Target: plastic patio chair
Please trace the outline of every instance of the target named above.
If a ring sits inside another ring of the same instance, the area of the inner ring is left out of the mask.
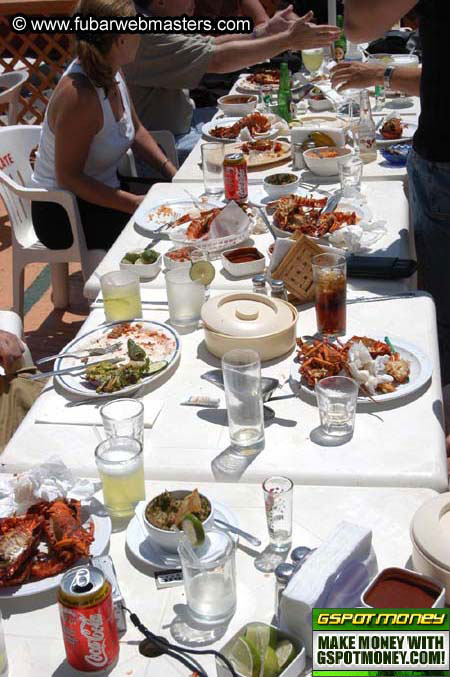
[[[32,169],[30,156],[38,146],[41,127],[32,125],[16,125],[0,128],[0,194],[5,204],[11,224],[13,259],[13,309],[23,320],[24,302],[24,271],[26,264],[34,262],[50,263],[53,294],[53,301],[55,308],[66,308],[69,300],[68,271],[68,262],[80,262],[84,280],[86,281],[105,255],[105,251],[87,249],[75,195],[66,190],[50,190],[32,187],[31,180]],[[32,224],[31,213],[31,200],[38,201],[53,202],[59,204],[66,210],[72,229],[73,243],[70,248],[61,250],[50,250],[38,240]]]
[[[23,84],[28,80],[29,76],[27,71],[21,70],[22,71],[17,71],[0,74],[0,105],[8,104],[8,113],[7,117],[8,121],[8,125],[15,125],[17,121],[20,94]],[[4,87],[6,90],[2,91]]]

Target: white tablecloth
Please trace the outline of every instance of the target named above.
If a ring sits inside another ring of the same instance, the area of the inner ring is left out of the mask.
[[[428,296],[420,295],[416,297],[348,305],[348,334],[390,336],[403,339],[418,346],[433,362],[432,384],[419,396],[406,398],[397,405],[372,405],[357,414],[355,435],[351,441],[339,447],[318,446],[310,437],[320,423],[315,401],[296,399],[288,385],[278,394],[288,396],[272,403],[278,418],[266,428],[266,448],[254,459],[237,459],[228,452],[229,438],[223,398],[220,410],[209,410],[180,406],[190,394],[221,394],[216,387],[200,379],[202,373],[219,366],[219,361],[206,350],[201,329],[181,336],[182,351],[180,363],[172,377],[148,395],[165,403],[153,429],[145,431],[145,470],[147,479],[208,481],[212,480],[258,482],[281,470],[298,484],[373,486],[410,486],[446,490],[448,485],[442,416],[442,399],[434,303]],[[96,431],[86,426],[35,424],[41,408],[52,411],[56,399],[67,394],[48,386],[31,410],[2,455],[6,470],[15,471],[25,469],[47,458],[50,453],[60,453],[67,464],[79,475],[95,476],[94,449],[99,440]],[[313,334],[316,330],[315,312],[313,308],[300,311],[297,335]],[[263,365],[263,374],[279,378],[288,375],[293,359],[293,354],[273,364]],[[144,317],[164,322],[169,318],[165,305],[144,304]],[[103,309],[93,311],[83,327],[84,333],[104,321]],[[152,290],[152,301],[165,301],[165,291]]]
[[[373,528],[373,542],[380,568],[388,566],[404,566],[410,555],[409,525],[412,517],[421,504],[433,496],[434,492],[422,489],[381,489],[346,487],[295,487],[294,492],[294,519],[293,544],[316,547],[342,519]],[[1,603],[11,677],[50,677],[68,677],[77,674],[66,662],[55,591],[35,597]],[[174,641],[171,629],[184,629],[177,620],[186,607],[183,586],[157,592],[150,568],[140,565],[135,569],[133,558],[125,549],[125,532],[117,532],[111,536],[110,551],[114,561],[125,602],[151,630]],[[253,565],[254,549],[244,544],[237,550],[238,601],[237,610],[223,637],[207,645],[219,650],[245,623],[256,620],[270,622],[274,609],[274,577],[257,571]],[[257,535],[266,545],[267,537],[261,487],[248,485],[198,485],[147,481],[147,498],[153,497],[165,489],[198,487],[213,498],[227,504],[237,515],[242,528]],[[139,655],[137,646],[143,636],[129,623],[127,633],[121,638],[119,663],[110,674],[119,677],[186,677],[188,673],[180,664],[165,657],[149,660]],[[214,659],[201,657],[200,662],[211,677],[215,675]]]

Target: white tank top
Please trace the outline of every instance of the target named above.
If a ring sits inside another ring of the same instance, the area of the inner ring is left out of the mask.
[[[124,114],[119,122],[115,118],[110,103],[102,88],[95,88],[101,105],[103,117],[103,125],[100,131],[93,137],[84,169],[84,173],[100,182],[113,188],[119,187],[119,181],[117,177],[117,169],[120,161],[134,141],[135,131],[131,115],[130,104],[127,87],[122,76],[119,71],[116,77],[124,108]],[[46,188],[58,188],[55,167],[55,138],[48,123],[48,107],[47,107],[40,138],[32,180],[35,185]],[[78,61],[73,61],[62,76],[76,73],[85,74],[81,65]]]

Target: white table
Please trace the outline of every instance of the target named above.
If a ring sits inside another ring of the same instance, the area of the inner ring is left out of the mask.
[[[363,191],[374,218],[387,221],[387,231],[384,237],[374,245],[372,255],[415,258],[413,239],[409,233],[409,209],[402,179],[386,181],[366,181],[363,186]],[[119,268],[120,261],[127,251],[146,247],[151,240],[140,231],[131,218],[124,230],[86,283],[84,293],[91,300],[95,299],[100,290],[100,276],[106,273]],[[188,199],[184,189],[185,185],[194,195],[201,195],[203,187],[198,184],[176,184],[163,183],[152,186],[144,202],[149,205],[172,199]],[[408,280],[392,281],[378,281],[366,279],[358,280],[353,279],[348,283],[351,289],[376,291],[381,294],[410,288],[414,283],[414,277]],[[217,259],[214,263],[216,270],[216,276],[212,286],[212,290],[252,289],[251,276],[240,278],[231,278],[222,268],[221,262]],[[267,234],[254,236],[255,245],[265,254],[273,240],[271,235]],[[157,289],[165,289],[165,276],[161,273],[151,281],[142,283],[142,288]],[[164,253],[174,245],[169,239],[159,239],[154,241],[156,249]],[[324,185],[325,190],[333,191],[336,185]],[[258,188],[252,186],[249,193],[250,199]]]
[[[357,413],[355,434],[351,441],[339,447],[324,447],[313,441],[319,418],[314,398],[296,399],[287,383],[280,395],[291,395],[272,404],[278,418],[266,428],[266,449],[257,457],[238,459],[230,453],[224,399],[219,410],[199,409],[180,405],[191,394],[219,395],[221,391],[199,377],[208,370],[221,365],[205,348],[202,329],[181,336],[182,351],[180,363],[172,377],[146,396],[165,401],[165,405],[154,427],[145,432],[145,472],[148,479],[175,480],[260,482],[270,475],[281,471],[298,484],[368,486],[404,486],[428,488],[443,491],[448,489],[447,466],[444,441],[441,386],[434,303],[427,295],[413,297],[348,305],[347,332],[358,335],[389,335],[415,344],[431,359],[434,369],[431,384],[420,396],[407,398],[396,406],[370,405]],[[63,391],[57,392],[50,384],[34,405],[2,455],[6,471],[20,471],[46,459],[51,454],[59,454],[78,476],[97,476],[93,450],[98,443],[98,435],[89,426],[35,423],[40,409],[52,412],[57,398],[70,396]],[[293,360],[293,354],[276,362],[263,365],[263,375],[279,378],[287,377]],[[300,311],[297,335],[313,334],[316,330],[315,311],[311,308]],[[165,322],[168,318],[166,306],[144,304],[144,317]],[[98,308],[91,313],[81,331],[86,332],[104,321],[103,309]],[[151,299],[155,302],[165,302],[165,291],[152,290]]]
[[[433,497],[434,491],[422,489],[386,489],[343,487],[295,487],[294,492],[294,519],[293,544],[315,547],[344,519],[373,529],[373,543],[380,569],[389,566],[404,566],[410,555],[409,524],[414,514],[423,502]],[[55,591],[35,597],[1,603],[11,677],[30,675],[34,677],[68,677],[77,674],[66,662]],[[169,629],[175,627],[176,615],[186,607],[183,586],[157,592],[151,569],[142,565],[137,569],[125,549],[125,533],[112,534],[110,548],[126,603],[151,630],[174,641]],[[253,565],[254,550],[245,545],[237,550],[238,608],[223,637],[208,646],[219,650],[245,623],[255,620],[270,622],[274,609],[274,576],[258,572]],[[261,487],[249,485],[195,485],[191,483],[167,483],[147,481],[147,497],[151,497],[166,489],[197,487],[213,498],[227,504],[237,515],[242,528],[260,537],[265,545],[267,538]],[[149,661],[138,654],[138,643],[143,637],[129,622],[127,633],[121,638],[119,663],[110,674],[119,677],[187,677],[188,673],[180,664],[165,657]],[[201,663],[211,677],[215,675],[214,659],[201,657]]]

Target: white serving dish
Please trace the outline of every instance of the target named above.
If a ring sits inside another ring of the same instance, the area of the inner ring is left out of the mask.
[[[329,111],[333,110],[333,103],[326,98],[319,100],[311,98],[309,100],[309,106],[312,111],[318,112]]]
[[[168,252],[169,253],[185,247],[173,247],[167,252],[163,255],[164,265],[166,270],[170,270],[176,268],[182,267],[186,267],[186,268],[191,266],[191,260],[185,261],[175,261],[168,256]]]
[[[324,150],[330,147],[321,147],[323,148],[318,148],[306,150],[303,154],[305,162],[309,170],[313,173],[320,176],[335,176],[339,174],[338,159],[341,157],[347,156],[352,154],[352,150],[349,148],[331,148],[338,152],[338,156],[330,158],[318,158],[314,153],[320,150]]]
[[[225,116],[231,117],[240,116],[244,116],[253,113],[256,109],[258,102],[258,97],[255,95],[241,95],[238,94],[234,95],[228,95],[218,98],[218,106]],[[251,99],[251,101],[247,103],[229,103],[226,101],[233,97],[235,98],[238,96],[247,97]]]
[[[410,533],[413,548],[412,559],[416,571],[431,577],[440,582],[446,589],[445,602],[450,605],[450,493],[447,492],[430,499],[419,508],[412,519]]]
[[[363,592],[361,596],[362,605],[367,608],[375,608],[366,602],[366,596],[378,582],[393,574],[400,577],[403,576],[409,580],[413,577],[417,580],[437,588],[436,592],[439,592],[438,596],[431,608],[443,608],[445,601],[445,588],[439,581],[432,578],[421,573],[404,568],[396,567],[390,567],[381,570],[369,584]]]
[[[239,277],[258,274],[264,272],[265,268],[265,256],[261,253],[261,259],[242,263],[231,262],[225,255],[235,251],[235,249],[224,251],[221,256],[223,268],[231,275],[234,277]]]
[[[334,128],[330,126],[316,126],[308,125],[304,127],[297,127],[291,130],[291,140],[292,144],[302,144],[309,136],[312,132],[323,132],[329,136],[337,147],[344,147],[346,143],[346,134],[344,130]]]
[[[300,642],[289,634],[273,625],[262,622],[252,622],[245,625],[221,648],[220,652],[228,658],[236,641],[241,637],[245,636],[248,627],[255,624],[268,626],[277,630],[278,642],[286,639],[290,640],[298,652],[297,656],[293,660],[279,675],[279,677],[297,677],[302,674],[305,668],[306,655],[305,648]],[[230,677],[230,672],[220,659],[216,658],[216,663],[217,677]],[[239,677],[243,677],[242,673],[235,671]]]
[[[296,176],[291,172],[278,172],[265,177],[263,183],[264,189],[270,197],[276,199],[283,196],[288,195],[295,192],[299,185],[300,181],[299,177],[296,177],[296,180],[288,184],[280,185],[274,185],[268,182],[268,179],[279,174],[292,174],[292,176]]]
[[[180,530],[173,531],[169,531],[157,528],[146,519],[145,512],[146,507],[156,496],[144,503],[142,502],[137,506],[136,510],[140,511],[142,520],[141,520],[145,527],[151,540],[155,543],[162,549],[167,552],[176,553],[180,539],[181,534]],[[214,515],[214,505],[210,498],[202,493],[200,495],[206,497],[211,506],[211,511],[209,516],[203,523],[205,528],[212,526]],[[177,490],[169,492],[177,498],[183,498],[192,492],[188,490]]]
[[[150,264],[136,264],[126,263],[122,261],[120,263],[120,269],[128,271],[137,275],[141,279],[151,279],[156,277],[159,273],[161,269],[161,265],[162,261],[161,254],[158,254],[158,258],[154,263]]]

